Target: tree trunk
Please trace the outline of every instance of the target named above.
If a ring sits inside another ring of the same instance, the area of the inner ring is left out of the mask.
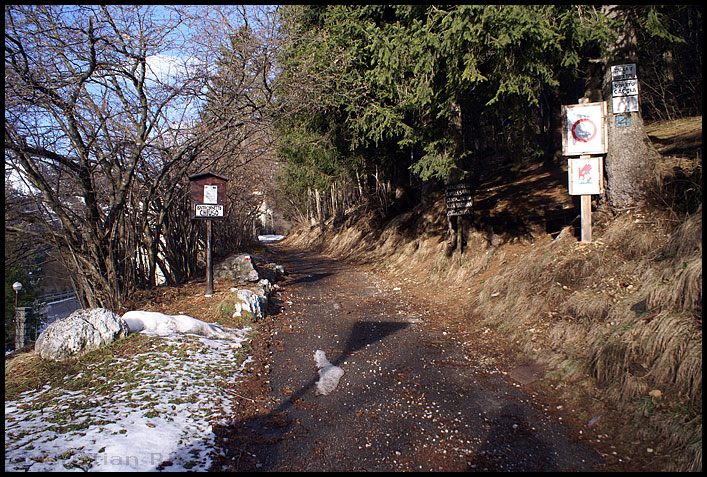
[[[607,192],[609,203],[616,208],[625,208],[637,206],[646,197],[645,184],[658,157],[658,153],[651,144],[644,130],[640,112],[624,113],[630,116],[630,126],[617,127],[611,103],[609,100],[609,111],[608,132],[609,144],[605,164],[607,179]]]
[[[321,228],[323,224],[322,209],[321,199],[319,190],[315,188],[315,200],[316,204],[317,216],[318,226]]]
[[[631,124],[618,127],[616,125],[616,116],[613,111],[611,66],[621,64],[637,64],[637,75],[640,79],[641,68],[637,61],[636,36],[631,17],[631,11],[620,6],[604,6],[603,11],[606,16],[613,19],[622,19],[624,27],[607,55],[604,76],[604,96],[608,103],[608,151],[604,166],[607,178],[606,188],[607,198],[611,206],[618,208],[628,208],[637,206],[646,196],[645,183],[659,155],[652,145],[644,129],[643,122],[640,112],[640,90],[639,94],[639,112],[624,113]]]

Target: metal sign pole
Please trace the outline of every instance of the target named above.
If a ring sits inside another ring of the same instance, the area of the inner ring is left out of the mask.
[[[213,295],[213,272],[212,249],[212,222],[211,218],[206,220],[207,236],[207,260],[206,283],[206,292],[205,296],[209,297]]]

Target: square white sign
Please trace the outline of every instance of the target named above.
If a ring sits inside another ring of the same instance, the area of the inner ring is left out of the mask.
[[[606,102],[597,102],[562,106],[563,120],[562,138],[563,142],[563,155],[571,156],[575,155],[606,154],[607,148]]]
[[[569,195],[582,195],[601,194],[603,187],[603,161],[601,157],[590,157],[588,158],[573,158],[568,160],[568,165]]]
[[[218,196],[218,186],[214,185],[204,185],[204,198],[203,202],[206,204],[216,204]]]

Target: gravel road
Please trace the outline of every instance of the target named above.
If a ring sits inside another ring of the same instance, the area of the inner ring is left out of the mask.
[[[248,389],[235,394],[238,420],[229,426],[215,429],[222,456],[211,470],[304,471],[598,471],[604,461],[595,450],[572,439],[568,427],[507,379],[486,360],[459,344],[452,333],[444,333],[430,324],[437,312],[422,305],[424,296],[415,299],[369,270],[309,252],[273,245],[269,246],[288,274],[276,296],[278,310],[254,342],[255,358]],[[313,353],[322,349],[331,363],[345,370],[336,388],[328,395],[316,394],[317,371]]]

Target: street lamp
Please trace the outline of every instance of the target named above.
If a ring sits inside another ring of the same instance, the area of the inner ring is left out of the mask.
[[[15,305],[15,351],[19,350],[24,344],[24,315],[21,319],[18,314],[18,296],[19,292],[22,288],[22,284],[19,282],[14,282],[12,286],[13,290],[16,292]]]
[[[22,288],[23,287],[21,283],[19,282],[14,282],[12,286],[13,289],[16,293],[15,305],[15,309],[17,308],[18,304],[18,296],[19,292]]]

